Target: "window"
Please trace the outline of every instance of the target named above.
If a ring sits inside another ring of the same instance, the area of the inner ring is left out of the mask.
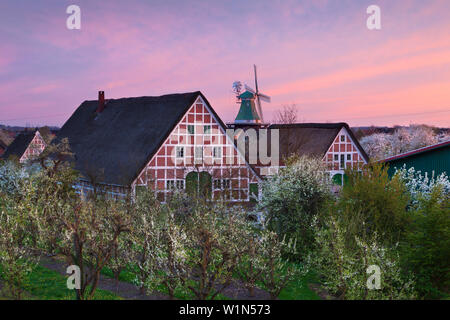
[[[166,188],[167,190],[171,190],[175,189],[175,180],[167,180],[166,183]]]
[[[180,146],[177,146],[176,149],[176,158],[184,158],[184,147]]]
[[[225,189],[230,189],[231,185],[231,183],[230,179],[222,179],[222,188]]]
[[[213,157],[217,159],[218,158],[220,159],[222,156],[222,148],[220,147],[214,147],[213,150]]]
[[[188,132],[190,135],[194,135],[195,133],[195,126],[193,125],[188,125]]]
[[[194,157],[196,161],[202,161],[203,159],[203,147],[199,146],[196,146],[194,152]]]
[[[184,180],[167,180],[166,183],[166,188],[167,190],[184,189]]]
[[[344,154],[341,154],[340,157],[340,169],[344,169],[345,167],[345,158]]]
[[[177,189],[184,189],[184,180],[177,180],[176,183]]]
[[[345,142],[345,135],[341,135],[341,142]]]
[[[339,161],[339,157],[338,154],[335,154],[334,156],[334,160],[337,161]]]
[[[204,125],[204,134],[210,134],[211,132],[211,126],[209,125]]]
[[[347,160],[350,161],[351,161],[351,154],[347,154]]]
[[[224,190],[226,189],[230,189],[231,185],[231,183],[230,179],[215,179],[214,182],[214,189],[220,189]]]

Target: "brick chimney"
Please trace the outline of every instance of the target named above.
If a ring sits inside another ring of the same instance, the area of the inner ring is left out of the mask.
[[[105,100],[104,91],[99,91],[98,94],[98,107],[96,111],[98,113],[104,112],[103,111],[105,107]]]

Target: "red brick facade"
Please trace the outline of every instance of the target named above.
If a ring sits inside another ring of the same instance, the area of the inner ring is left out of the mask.
[[[327,164],[329,170],[333,173],[338,171],[342,173],[346,168],[359,168],[366,163],[361,153],[358,149],[356,145],[353,141],[345,128],[342,128],[336,137],[333,143],[329,148],[326,154],[323,159]]]
[[[36,132],[34,137],[23,154],[19,160],[22,163],[35,158],[39,156],[46,146],[46,144],[44,140],[41,136],[38,130]]]
[[[238,152],[233,142],[228,136],[204,101],[200,96],[177,125],[157,152],[148,163],[134,182],[134,186],[148,186],[157,192],[160,200],[165,200],[167,194],[174,189],[186,189],[186,176],[191,172],[207,172],[211,177],[211,191],[214,199],[224,196],[231,201],[248,201],[250,185],[258,183],[259,179],[253,170],[248,166],[243,158]]]

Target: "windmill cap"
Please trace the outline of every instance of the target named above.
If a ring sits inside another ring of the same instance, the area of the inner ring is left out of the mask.
[[[254,98],[254,94],[253,93],[249,91],[246,91],[240,95],[239,98],[242,99],[249,99]]]

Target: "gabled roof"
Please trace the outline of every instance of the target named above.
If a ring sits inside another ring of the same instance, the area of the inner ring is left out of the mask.
[[[157,151],[172,131],[199,96],[203,99],[218,120],[220,125],[225,128],[223,123],[211,107],[206,99],[200,91],[187,93],[166,95],[154,97],[143,97],[112,99],[108,99],[104,111],[98,115],[95,112],[98,106],[98,100],[83,102],[66,122],[58,133],[55,142],[61,141],[62,138],[68,138],[71,149],[75,156],[75,168],[87,179],[95,177],[99,180],[94,182],[116,185],[130,185]]]
[[[368,162],[369,158],[353,133],[348,124],[344,123],[296,123],[292,124],[273,124],[269,126],[269,129],[279,129],[280,143],[280,157],[287,157],[294,153],[301,155],[314,156],[323,157],[326,153],[341,129],[345,128],[358,148],[365,160]]]
[[[11,156],[16,157],[20,159],[26,150],[33,139],[35,135],[37,130],[32,131],[20,133],[8,147],[2,156],[3,159],[7,159],[11,157]]]
[[[450,147],[450,140],[447,141],[432,145],[417,149],[400,154],[381,160],[381,162],[388,162],[396,160],[413,156],[426,152],[433,150],[442,148],[446,147]]]

